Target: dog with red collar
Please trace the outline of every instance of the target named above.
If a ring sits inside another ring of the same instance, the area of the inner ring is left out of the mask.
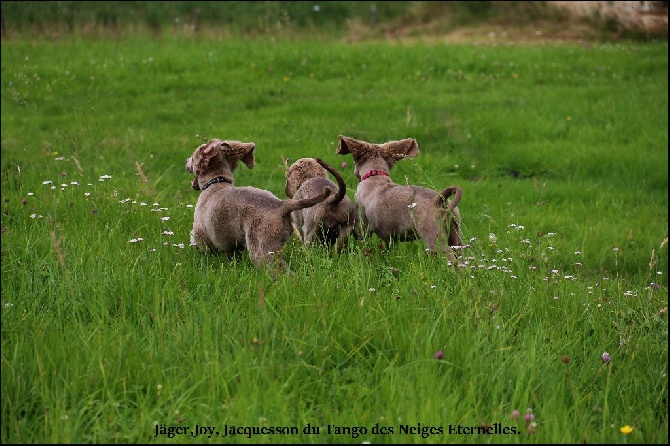
[[[455,251],[462,248],[461,223],[460,212],[457,206],[462,196],[462,189],[458,186],[451,186],[439,192],[425,187],[410,185],[401,185],[394,183],[390,176],[390,171],[396,162],[405,158],[413,158],[419,154],[418,142],[412,138],[378,144],[340,135],[336,153],[340,155],[352,154],[355,165],[354,174],[360,180],[353,200],[359,210],[362,226],[369,232],[374,233],[385,242],[396,241],[423,240],[427,251],[446,254],[452,265],[457,263]]]

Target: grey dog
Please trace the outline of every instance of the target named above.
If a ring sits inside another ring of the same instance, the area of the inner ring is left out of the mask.
[[[192,188],[201,191],[195,208],[194,221],[191,233],[191,244],[203,251],[208,249],[229,253],[246,249],[253,263],[257,266],[275,264],[283,271],[288,270],[280,252],[292,236],[290,212],[312,206],[326,199],[333,191],[327,187],[317,195],[299,200],[292,199],[282,200],[269,191],[253,187],[238,187],[234,185],[233,172],[240,160],[251,169],[255,163],[254,153],[255,143],[214,139],[208,143],[200,145],[186,162],[186,170],[194,176]]]
[[[336,153],[341,155],[352,154],[355,164],[354,174],[359,180],[354,200],[359,209],[364,227],[386,242],[393,240],[401,241],[421,238],[426,246],[427,251],[445,253],[452,264],[457,263],[454,249],[462,247],[460,212],[457,206],[462,196],[462,189],[457,186],[451,186],[439,192],[420,186],[395,184],[390,177],[389,172],[395,163],[402,159],[415,157],[419,152],[417,141],[412,138],[378,144],[371,143],[349,137],[340,136]]]

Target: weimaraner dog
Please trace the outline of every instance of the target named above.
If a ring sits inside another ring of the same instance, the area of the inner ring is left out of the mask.
[[[329,246],[334,246],[339,253],[353,232],[357,222],[357,213],[352,201],[346,195],[346,185],[341,175],[334,169],[322,160],[318,158],[301,158],[293,163],[286,171],[285,193],[289,198],[303,199],[315,196],[321,193],[324,189],[329,188],[338,192],[314,206],[292,212],[293,221],[296,230],[304,242],[309,245],[315,241],[320,241]],[[337,179],[337,186],[328,177],[329,172]]]
[[[258,267],[262,265],[277,266],[283,271],[288,270],[280,252],[292,236],[291,212],[312,206],[324,200],[331,194],[332,190],[328,188],[309,198],[282,200],[269,191],[253,187],[238,187],[234,185],[233,173],[240,159],[250,170],[255,164],[254,152],[255,144],[250,142],[228,141],[213,139],[209,143],[200,145],[186,162],[186,170],[195,176],[192,185],[193,189],[201,191],[195,208],[194,221],[191,233],[191,243],[201,251],[209,250],[230,253],[246,249],[253,263]]]
[[[457,263],[454,250],[462,247],[460,211],[457,206],[462,196],[462,189],[457,186],[451,186],[439,192],[424,187],[409,185],[398,185],[391,180],[389,172],[396,162],[402,159],[415,157],[419,152],[417,141],[412,138],[378,144],[371,143],[340,135],[336,153],[342,155],[352,153],[355,165],[354,174],[359,180],[354,199],[360,213],[363,226],[386,242],[422,239],[428,251],[445,253],[452,264]]]

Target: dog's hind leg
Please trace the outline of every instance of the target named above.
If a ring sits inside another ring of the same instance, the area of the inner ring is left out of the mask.
[[[258,224],[247,232],[245,236],[245,243],[250,259],[255,266],[260,268],[265,266],[270,267],[278,266],[280,270],[284,271],[286,270],[282,255],[282,249],[285,243],[290,237],[290,226],[288,222],[284,225]]]
[[[190,246],[191,246],[195,247],[198,251],[202,253],[206,252],[208,248],[207,244],[199,240],[203,237],[198,237],[198,233],[195,229],[191,231],[190,236]]]

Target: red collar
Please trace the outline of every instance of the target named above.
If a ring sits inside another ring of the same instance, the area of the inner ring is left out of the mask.
[[[382,175],[383,176],[389,176],[389,173],[385,171],[376,169],[373,169],[365,174],[362,178],[361,181],[363,181],[372,176]]]

